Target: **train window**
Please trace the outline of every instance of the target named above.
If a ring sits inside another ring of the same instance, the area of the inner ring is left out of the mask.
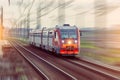
[[[77,38],[76,32],[69,32],[69,38]]]
[[[77,38],[77,34],[75,29],[61,29],[61,37],[62,39],[69,38]]]
[[[52,32],[49,32],[49,34],[52,34]]]

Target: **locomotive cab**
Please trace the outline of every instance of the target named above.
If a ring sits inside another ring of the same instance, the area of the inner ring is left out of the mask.
[[[75,55],[79,54],[80,38],[79,40],[80,37],[78,28],[75,26],[63,25],[65,26],[60,27],[58,30],[59,44],[59,54],[64,55]],[[55,33],[55,37],[57,34],[58,33]]]

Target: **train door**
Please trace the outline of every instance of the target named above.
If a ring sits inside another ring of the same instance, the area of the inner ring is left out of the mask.
[[[47,45],[49,50],[52,51],[52,45],[53,47],[52,43],[53,37],[53,32],[51,31],[48,32],[48,37],[47,42],[48,40],[48,45]]]
[[[54,48],[56,53],[59,53],[59,47],[60,49],[59,43],[60,45],[59,40],[58,31],[55,31],[54,34],[54,41],[53,45],[54,43]]]

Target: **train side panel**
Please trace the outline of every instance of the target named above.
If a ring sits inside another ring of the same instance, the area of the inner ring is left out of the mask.
[[[36,33],[35,32],[34,41],[36,47],[40,47],[41,43],[41,37],[40,39],[41,35],[40,33]]]
[[[55,53],[58,54],[60,53],[60,36],[59,38],[60,34],[60,33],[58,29],[56,29],[54,33],[54,37],[53,42]]]
[[[33,35],[35,34],[31,33],[30,32],[29,39],[29,44],[32,45],[33,45],[34,39]]]
[[[47,31],[43,31],[42,42],[42,48],[47,50],[47,46],[48,42],[47,38],[48,36],[48,32]]]
[[[54,32],[53,31],[49,31],[48,34],[48,42],[47,46],[49,51],[53,51],[54,53],[54,47],[53,42]]]

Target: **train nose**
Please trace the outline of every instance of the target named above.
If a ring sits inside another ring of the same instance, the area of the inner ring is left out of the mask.
[[[69,45],[73,43],[71,42],[73,41],[69,40],[67,42]]]
[[[69,54],[73,55],[77,55],[79,52],[77,41],[78,40],[72,39],[66,39],[62,40],[62,45],[60,51],[61,54],[68,54],[69,56]]]
[[[68,44],[69,45],[74,44],[74,39],[66,39],[62,40],[63,45],[64,44]]]
[[[79,52],[77,45],[75,44],[67,45],[69,44],[64,44],[62,48],[60,50],[61,55],[62,54],[66,54],[77,55]]]
[[[75,50],[74,49],[74,47],[72,46],[66,46],[66,50],[71,51]]]

